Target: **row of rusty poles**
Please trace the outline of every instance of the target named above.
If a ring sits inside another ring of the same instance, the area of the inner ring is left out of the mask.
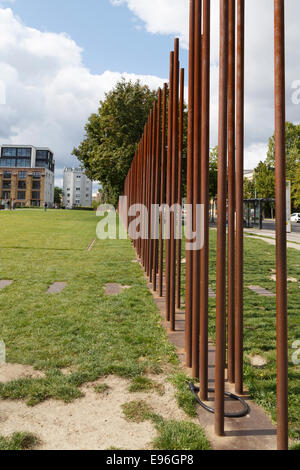
[[[218,209],[217,232],[215,395],[215,433],[220,436],[224,435],[224,403],[226,356],[227,351],[228,382],[235,384],[236,394],[243,395],[243,289],[244,251],[243,247],[244,227],[243,204],[244,150],[244,94],[245,0],[220,0],[219,124],[218,149]],[[166,211],[155,209],[157,204],[171,206],[182,201],[182,173],[184,74],[182,69],[180,80],[180,107],[179,102],[179,42],[176,38],[174,50],[170,56],[169,97],[166,84],[162,94],[159,89],[158,99],[149,115],[140,144],[125,183],[125,191],[130,205],[141,202],[148,210],[148,215],[141,213],[143,224],[152,234],[150,221],[154,220],[154,230],[159,223],[159,241],[152,237],[143,237],[133,242],[155,292],[159,274],[158,291],[162,298],[165,285],[166,318],[170,323],[170,330],[174,332],[176,324],[176,307],[180,308],[181,252],[181,241],[177,239],[177,218],[171,211],[170,224],[165,226]],[[189,91],[187,165],[187,204],[193,207],[192,213],[187,212],[187,225],[196,232],[198,217],[201,221],[202,245],[186,252],[186,292],[185,339],[186,363],[200,383],[200,399],[208,400],[208,311],[209,271],[209,143],[210,119],[210,0],[190,0]],[[275,91],[276,215],[277,317],[277,363],[278,449],[288,448],[287,304],[286,231],[286,189],[285,184],[286,166],[285,143],[285,73],[284,0],[274,0],[275,20]],[[228,242],[226,242],[227,208],[228,212]]]
[[[181,236],[178,235],[181,230],[181,221],[179,215],[171,211],[170,221],[167,216],[169,211],[160,210],[165,204],[170,208],[177,204],[182,206],[182,180],[184,101],[184,69],[180,70],[179,59],[179,41],[176,37],[173,50],[170,55],[170,76],[169,87],[165,84],[163,90],[158,89],[158,99],[154,103],[145,125],[144,132],[139,144],[129,172],[125,181],[124,192],[128,199],[128,206],[131,207],[136,204],[140,204],[147,209],[147,214],[141,209],[139,230],[145,232],[132,241],[153,288],[162,297],[164,293],[164,284],[166,289],[166,317],[170,324],[170,330],[175,331],[175,312],[181,305],[181,265],[182,247]],[[131,221],[129,213],[127,229]]]
[[[220,45],[218,169],[218,189],[216,317],[215,388],[215,433],[220,436],[224,435],[224,403],[226,356],[227,349],[228,381],[235,384],[236,394],[243,395],[243,271],[244,267],[243,250],[243,232],[244,228],[243,207],[244,143],[244,94],[245,0],[237,0],[237,10],[235,0],[220,0]],[[187,184],[187,203],[193,205],[193,227],[195,231],[198,212],[196,208],[200,202],[203,209],[202,227],[203,245],[201,250],[186,251],[186,365],[192,368],[192,376],[200,379],[200,398],[206,401],[208,397],[208,287],[209,235],[208,225],[209,203],[208,193],[209,183],[209,135],[210,25],[210,0],[190,0],[189,92]],[[276,257],[277,271],[277,353],[278,375],[278,449],[286,449],[288,444],[287,357],[287,300],[286,265],[285,150],[285,109],[284,12],[284,0],[274,0],[275,10],[275,99],[276,129],[275,133],[276,149],[276,217],[277,249]],[[226,248],[227,200],[228,204],[228,254]],[[226,282],[226,260],[228,265]]]

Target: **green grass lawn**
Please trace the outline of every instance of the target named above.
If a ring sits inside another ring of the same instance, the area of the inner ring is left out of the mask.
[[[46,372],[46,378],[21,380],[4,385],[0,383],[0,398],[22,398],[32,405],[51,397],[68,401],[80,396],[79,385],[107,374],[116,374],[126,377],[135,377],[146,372],[159,372],[166,362],[176,362],[174,347],[168,343],[165,333],[160,324],[160,317],[144,280],[139,265],[132,263],[134,252],[129,241],[97,241],[90,253],[86,250],[95,236],[97,220],[94,212],[56,211],[20,211],[12,213],[1,213],[0,254],[1,258],[0,279],[14,280],[13,284],[0,292],[0,336],[7,346],[7,362],[31,365]],[[104,284],[114,282],[133,287],[114,297],[105,296]],[[68,282],[66,289],[58,295],[45,294],[47,289],[55,280]],[[74,367],[74,372],[68,376],[62,375],[60,368]]]
[[[0,212],[0,258],[0,279],[14,280],[13,284],[0,292],[0,339],[4,339],[7,350],[7,362],[31,365],[45,372],[45,378],[19,380],[6,384],[0,384],[0,398],[24,399],[31,406],[49,398],[59,399],[68,402],[81,396],[80,385],[97,379],[108,374],[115,374],[133,379],[148,373],[161,373],[169,363],[176,368],[177,360],[174,348],[168,341],[157,308],[147,287],[139,265],[131,262],[136,257],[129,241],[97,241],[90,253],[86,250],[95,237],[97,219],[94,212],[50,211],[37,211]],[[263,298],[245,288],[245,381],[252,396],[276,419],[276,317],[275,298]],[[300,292],[299,283],[289,283],[289,383],[290,429],[291,437],[299,439],[300,427],[300,367],[292,363],[292,343],[300,338],[299,306]],[[259,240],[245,238],[245,285],[259,285],[275,292],[275,283],[269,279],[275,266],[275,248]],[[175,373],[172,380],[177,389],[177,400],[190,416],[195,412],[193,397],[186,388],[185,377]],[[300,279],[300,253],[291,249],[288,253],[289,276]],[[216,232],[211,230],[210,285],[215,290]],[[105,296],[105,283],[118,283],[133,287],[114,297]],[[268,364],[262,369],[254,369],[246,356],[255,352],[267,358]],[[57,281],[67,282],[67,287],[60,295],[45,294],[50,284]],[[210,319],[210,337],[215,338],[215,299],[209,299]],[[61,368],[71,368],[72,373],[66,376],[61,372]],[[185,275],[183,266],[183,288]]]
[[[250,392],[257,402],[265,408],[276,423],[276,298],[262,297],[250,291],[246,286],[257,285],[276,293],[276,283],[270,279],[275,270],[275,247],[257,239],[245,238],[245,284],[244,297],[245,301],[244,312],[245,382]],[[293,249],[288,249],[288,277],[299,279],[297,283],[288,282],[289,362],[289,411],[290,437],[300,440],[300,366],[292,363],[292,355],[295,351],[292,347],[293,342],[300,339],[300,252]],[[216,230],[210,230],[210,285],[216,293]],[[215,311],[216,303],[215,299],[209,299],[209,334],[211,338],[215,339]],[[265,368],[259,369],[251,366],[247,355],[258,354],[269,360]],[[185,265],[183,265],[182,282],[182,294],[184,298],[185,272]]]

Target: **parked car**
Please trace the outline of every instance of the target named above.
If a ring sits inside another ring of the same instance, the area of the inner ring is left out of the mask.
[[[300,213],[295,213],[291,215],[291,221],[294,222],[300,223]]]

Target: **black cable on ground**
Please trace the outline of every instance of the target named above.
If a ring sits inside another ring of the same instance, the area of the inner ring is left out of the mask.
[[[249,406],[244,399],[240,397],[229,392],[225,392],[225,396],[226,396],[240,402],[243,406],[243,410],[238,412],[229,413],[225,413],[225,418],[241,418],[246,416],[250,414],[250,410],[251,411]],[[208,406],[203,402],[200,399],[198,395],[199,391],[200,391],[198,387],[196,387],[193,383],[189,383],[189,387],[191,391],[194,395],[198,404],[207,411],[213,414],[216,413],[214,409]],[[213,389],[209,389],[208,391],[209,393],[213,393],[216,391]]]

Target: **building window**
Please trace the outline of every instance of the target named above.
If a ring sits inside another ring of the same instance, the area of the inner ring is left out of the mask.
[[[79,191],[79,193],[81,189],[82,188],[78,187],[77,186],[76,191]]]
[[[41,177],[41,173],[39,172],[33,172],[33,178],[35,179],[39,179]]]
[[[18,148],[17,151],[17,156],[20,157],[31,158],[31,148]]]
[[[34,181],[32,185],[32,188],[35,189],[40,189],[40,181]]]
[[[18,175],[19,179],[26,179],[26,172],[19,172]]]
[[[25,200],[26,198],[26,193],[22,191],[23,192],[19,191],[18,191],[17,195],[17,199],[20,200]]]
[[[3,188],[6,189],[11,189],[11,181],[3,181]]]
[[[10,192],[6,191],[3,191],[2,194],[2,199],[8,200],[9,198],[10,200]]]
[[[2,147],[2,156],[5,157],[16,157],[17,149],[15,148],[4,147],[3,149]]]
[[[9,172],[5,171],[4,174],[4,179],[11,179],[11,172]]]
[[[24,181],[19,181],[18,184],[18,189],[26,189],[26,182]]]
[[[40,198],[40,192],[38,191],[33,191],[32,194],[32,199],[37,200],[41,199]]]
[[[1,158],[0,161],[0,167],[15,167],[16,165],[16,160],[14,159]]]
[[[29,167],[30,169],[31,165],[31,160],[29,159],[22,158],[21,160],[20,158],[16,160],[16,167],[27,167],[25,168]]]

